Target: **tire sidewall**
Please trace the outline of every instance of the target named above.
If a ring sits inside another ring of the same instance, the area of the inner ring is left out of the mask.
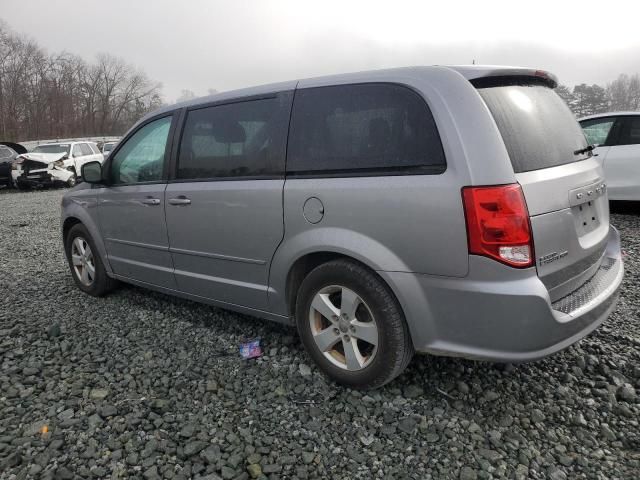
[[[65,245],[65,251],[69,267],[74,281],[79,289],[88,294],[95,296],[101,295],[107,280],[107,275],[101,259],[92,237],[87,230],[82,224],[77,224],[71,228],[66,238]],[[84,285],[77,276],[72,262],[71,253],[73,240],[78,237],[81,237],[86,240],[90,247],[93,254],[94,262],[96,273],[93,283],[89,286]]]
[[[353,388],[366,388],[373,384],[377,384],[380,377],[394,361],[387,320],[389,315],[398,315],[404,321],[400,308],[393,295],[382,281],[378,281],[378,287],[383,287],[386,291],[386,296],[375,295],[366,277],[357,274],[357,270],[332,268],[322,265],[314,270],[304,279],[299,290],[296,305],[296,322],[300,337],[308,353],[323,372],[340,383]],[[379,334],[378,347],[375,358],[368,366],[361,370],[354,372],[342,369],[332,364],[315,345],[309,322],[309,310],[315,294],[323,288],[331,285],[338,285],[351,289],[366,303],[374,317]]]

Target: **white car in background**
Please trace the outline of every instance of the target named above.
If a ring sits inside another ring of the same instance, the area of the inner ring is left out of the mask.
[[[609,200],[640,200],[640,112],[613,112],[585,117],[579,120],[589,144],[595,146],[593,153],[597,155],[603,165]]]
[[[76,142],[50,143],[39,145],[30,152],[20,155],[13,164],[12,176],[14,184],[18,189],[33,188],[39,188],[53,186],[74,186],[81,173],[82,166],[86,163],[94,161],[104,162],[104,157],[95,143],[86,141]]]

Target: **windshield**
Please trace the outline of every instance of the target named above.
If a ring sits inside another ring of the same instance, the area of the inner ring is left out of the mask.
[[[51,145],[41,145],[36,147],[32,152],[34,153],[57,154],[69,153],[69,144],[53,144]]]
[[[1,145],[0,146],[0,159],[4,159],[11,158],[14,154],[13,150],[5,146]]]
[[[502,136],[513,166],[515,173],[525,172],[558,166],[586,159],[590,156],[589,152],[574,154],[576,150],[584,149],[587,145],[587,141],[575,117],[561,98],[548,86],[538,85],[512,85],[494,86],[478,89],[494,118]]]

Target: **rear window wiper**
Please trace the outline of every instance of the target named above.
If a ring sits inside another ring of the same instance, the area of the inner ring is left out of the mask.
[[[593,145],[589,145],[585,147],[584,148],[573,151],[574,155],[580,155],[585,153],[592,152],[595,148],[595,146]]]

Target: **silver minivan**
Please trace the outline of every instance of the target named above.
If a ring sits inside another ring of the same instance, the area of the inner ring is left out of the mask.
[[[62,231],[66,255],[77,286],[89,295],[102,296],[120,281],[296,326],[303,344],[320,369],[338,382],[356,388],[377,388],[399,375],[416,352],[507,362],[531,361],[568,347],[600,325],[614,308],[623,274],[618,232],[609,224],[607,190],[602,170],[573,115],[553,90],[557,80],[547,72],[522,68],[470,66],[435,66],[382,70],[309,79],[229,92],[166,107],[145,117],[120,142],[106,161],[83,166],[84,183],[65,194],[62,207]]]

